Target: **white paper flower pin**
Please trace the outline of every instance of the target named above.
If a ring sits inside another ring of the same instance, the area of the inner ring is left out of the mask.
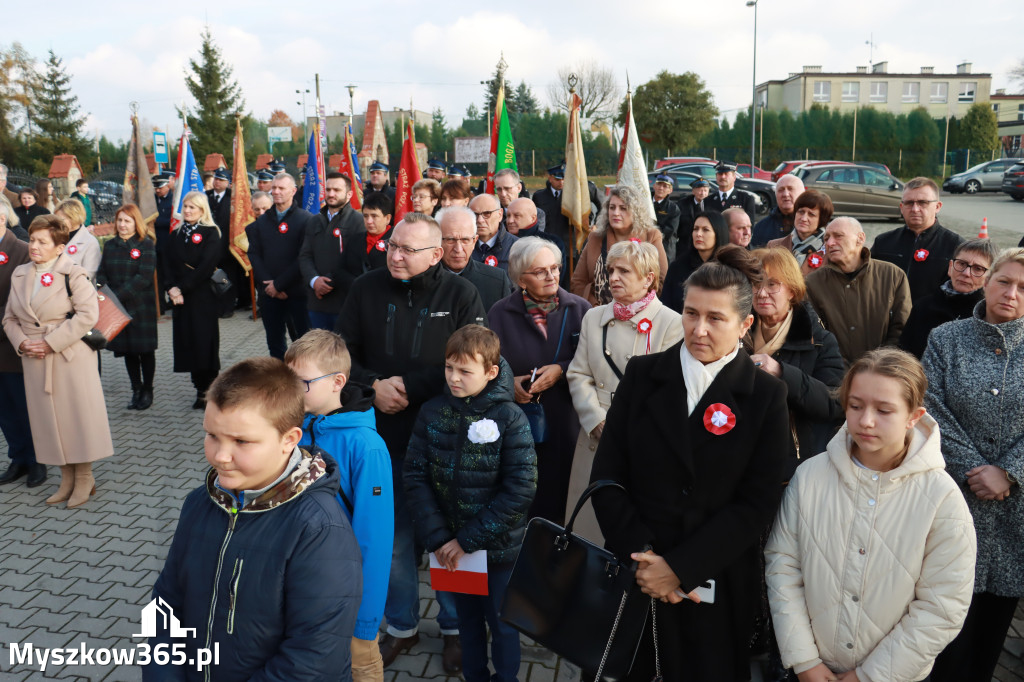
[[[493,442],[498,439],[500,434],[497,424],[492,419],[483,419],[470,424],[468,431],[468,437],[471,442],[478,444],[484,444]]]

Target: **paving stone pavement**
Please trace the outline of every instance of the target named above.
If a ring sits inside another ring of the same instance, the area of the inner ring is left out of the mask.
[[[106,351],[102,355],[102,377],[116,454],[94,465],[98,493],[83,507],[73,510],[43,504],[57,485],[59,473],[52,467],[48,483],[30,491],[21,482],[0,487],[0,682],[56,679],[113,682],[134,682],[142,678],[138,668],[98,664],[70,667],[11,665],[11,643],[31,643],[36,647],[132,647],[141,640],[131,638],[139,629],[140,610],[149,600],[151,588],[163,563],[184,496],[201,483],[206,467],[202,452],[202,413],[190,409],[195,394],[187,375],[171,373],[171,320],[164,316],[158,326],[160,342],[153,408],[141,413],[124,409],[131,394],[122,362]],[[434,618],[438,608],[421,573],[421,604],[425,611],[420,644],[385,671],[386,682],[448,679],[441,668],[441,637]],[[238,313],[233,318],[221,321],[221,360],[225,367],[243,358],[266,353],[262,325]],[[579,670],[524,638],[522,682],[567,682],[579,680]],[[1019,607],[995,678],[1001,682],[1024,682],[1024,611]]]

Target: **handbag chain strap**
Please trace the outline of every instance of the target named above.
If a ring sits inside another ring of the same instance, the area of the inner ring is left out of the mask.
[[[656,618],[656,601],[652,596],[651,601],[651,611],[654,649],[655,657],[656,675],[653,682],[661,682],[662,676],[660,661],[660,655],[658,645],[658,638]]]
[[[628,597],[628,590],[624,590],[612,628],[597,671],[594,682],[600,682],[602,677],[603,671],[615,637]]]

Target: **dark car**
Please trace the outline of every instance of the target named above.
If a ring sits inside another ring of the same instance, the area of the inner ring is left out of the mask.
[[[112,222],[116,211],[122,204],[123,198],[123,185],[112,181],[94,180],[89,183],[89,196],[93,206],[93,224]]]
[[[902,197],[903,183],[888,173],[869,166],[845,164],[804,166],[793,173],[802,180],[807,189],[813,189],[828,195],[834,206],[834,215],[873,219],[902,219],[900,204]]]
[[[759,179],[742,177],[738,173],[735,182],[736,188],[754,194],[757,214],[768,214],[777,204],[775,196],[775,183]],[[668,170],[686,172],[708,180],[717,190],[715,164],[708,162],[691,162],[663,167],[658,172],[664,172]],[[689,181],[687,183],[687,192]]]
[[[662,168],[656,171],[652,171],[647,174],[653,197],[653,186],[656,176],[661,175],[669,175],[674,180],[674,188],[669,198],[677,203],[683,198],[689,195],[691,191],[690,183],[702,177],[696,173],[671,169]],[[737,191],[753,195],[759,214],[762,208],[758,204],[760,197],[756,194],[737,188]],[[708,181],[710,186],[711,194],[719,191],[717,183],[713,179]]]
[[[1019,160],[1016,164],[1006,170],[1002,182],[1002,192],[1009,195],[1016,201],[1020,201],[1024,200],[1024,160]]]

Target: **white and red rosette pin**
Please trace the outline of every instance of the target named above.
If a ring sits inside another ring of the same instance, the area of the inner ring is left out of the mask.
[[[726,404],[716,403],[709,406],[704,413],[703,420],[705,426],[708,431],[715,435],[723,435],[733,429],[736,424],[736,416]]]
[[[278,229],[278,230],[281,234],[285,234],[288,232],[289,228],[287,224],[287,223],[282,222],[284,223],[279,224]]]
[[[41,281],[42,286],[47,287],[51,286],[54,280],[52,273],[44,273],[41,277],[40,281]]]
[[[498,259],[493,255],[488,255],[484,260],[485,264],[492,267],[498,267]]]
[[[337,228],[337,227],[333,229],[333,235],[336,237],[340,237],[341,231],[340,233],[340,228]]]
[[[646,336],[646,351],[649,355],[651,347],[651,334],[653,327],[651,320],[647,318],[643,318],[637,323],[637,332]]]
[[[141,256],[141,252],[138,248],[134,248],[130,250],[129,254],[132,259],[139,259]]]
[[[926,249],[918,249],[914,251],[913,257],[915,261],[920,262],[926,261],[929,255],[929,251]]]
[[[5,265],[9,262],[9,258],[7,254],[4,252],[0,252],[0,265]]]
[[[385,251],[387,247],[387,244],[383,239],[376,242],[375,247],[378,251]]]
[[[642,243],[642,240],[638,238],[634,237],[629,239],[629,241],[633,243],[640,244]]]
[[[203,241],[203,237],[200,233],[196,233],[191,236],[191,241],[195,244],[199,244]]]
[[[76,253],[78,249],[77,245],[70,245],[67,249],[68,253],[72,255]]]
[[[823,255],[819,252],[814,252],[807,257],[807,262],[808,266],[812,269],[817,269],[821,267],[824,263],[824,259]]]

